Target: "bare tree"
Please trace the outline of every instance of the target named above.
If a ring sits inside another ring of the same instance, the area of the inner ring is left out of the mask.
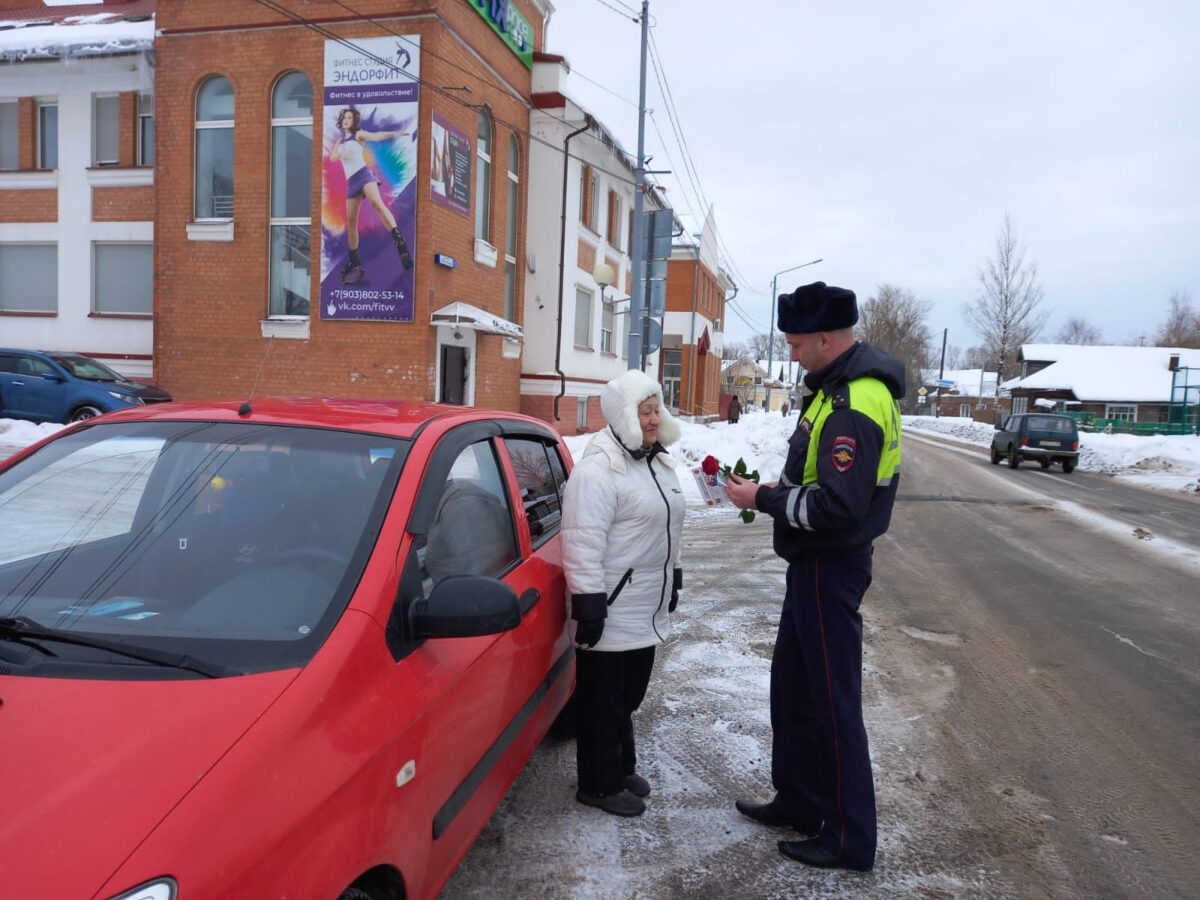
[[[908,389],[901,403],[903,409],[912,410],[917,404],[916,388],[920,385],[922,371],[930,367],[933,356],[932,340],[925,321],[931,308],[930,302],[916,297],[912,291],[895,285],[881,284],[874,295],[861,305],[856,334],[859,338],[898,358],[904,365]]]
[[[968,348],[964,351],[960,359],[961,364],[960,368],[972,369],[976,368],[988,370],[988,366],[992,364],[993,359],[987,347],[982,345]]]
[[[766,360],[771,356],[775,360],[786,360],[788,351],[785,335],[775,331],[773,336],[767,333],[760,333],[751,336],[747,344],[747,349],[752,358]],[[770,353],[772,339],[774,343],[774,353]]]
[[[1044,324],[1047,314],[1038,308],[1044,294],[1037,280],[1037,264],[1025,261],[1025,249],[1019,242],[1008,213],[1006,212],[1002,228],[995,241],[995,254],[978,273],[981,290],[975,301],[964,307],[964,317],[983,340],[998,373],[997,390],[1003,381],[1007,362],[1015,357],[1018,348],[1035,337]]]
[[[1100,331],[1081,317],[1076,316],[1069,318],[1060,329],[1056,337],[1057,343],[1081,345],[1097,345],[1103,342]]]
[[[1174,291],[1170,298],[1170,309],[1166,320],[1157,332],[1155,343],[1159,346],[1190,348],[1200,348],[1200,315],[1192,309],[1190,293],[1185,289]]]
[[[747,345],[742,342],[728,341],[723,344],[722,351],[722,359],[726,361],[736,360],[743,356],[750,355]]]

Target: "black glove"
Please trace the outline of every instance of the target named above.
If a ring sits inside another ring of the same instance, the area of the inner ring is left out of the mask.
[[[683,585],[682,569],[677,567],[673,570],[673,579],[671,596],[668,608],[669,613],[674,613],[678,604],[679,596],[679,592]]]
[[[572,617],[577,623],[575,638],[576,645],[583,649],[590,649],[598,644],[602,636],[607,610],[607,596],[603,593],[572,594]]]

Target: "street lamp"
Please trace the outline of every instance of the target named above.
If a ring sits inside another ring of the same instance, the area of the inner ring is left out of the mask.
[[[822,262],[822,257],[814,260],[788,268],[777,273],[773,276],[770,306],[770,323],[768,353],[768,380],[766,400],[766,412],[770,411],[771,388],[769,383],[773,361],[773,336],[776,317],[777,292],[777,280],[779,276],[807,266]]]

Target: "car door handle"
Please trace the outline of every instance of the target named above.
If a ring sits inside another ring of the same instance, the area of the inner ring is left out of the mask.
[[[530,588],[521,594],[519,601],[519,606],[523,617],[540,599],[540,592],[534,588]]]
[[[25,382],[21,381],[15,381],[15,380],[10,382],[11,385],[16,386],[23,386]]]

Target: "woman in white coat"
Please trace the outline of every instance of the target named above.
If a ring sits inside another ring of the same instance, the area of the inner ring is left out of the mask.
[[[657,646],[667,638],[682,581],[679,555],[685,504],[671,458],[664,448],[679,438],[679,426],[663,406],[661,385],[641,372],[633,369],[606,384],[600,403],[608,427],[594,436],[569,477],[563,498],[562,549],[577,651],[576,719],[577,731],[578,801],[616,815],[634,816],[642,814],[651,786],[637,773],[632,717],[645,695]]]

